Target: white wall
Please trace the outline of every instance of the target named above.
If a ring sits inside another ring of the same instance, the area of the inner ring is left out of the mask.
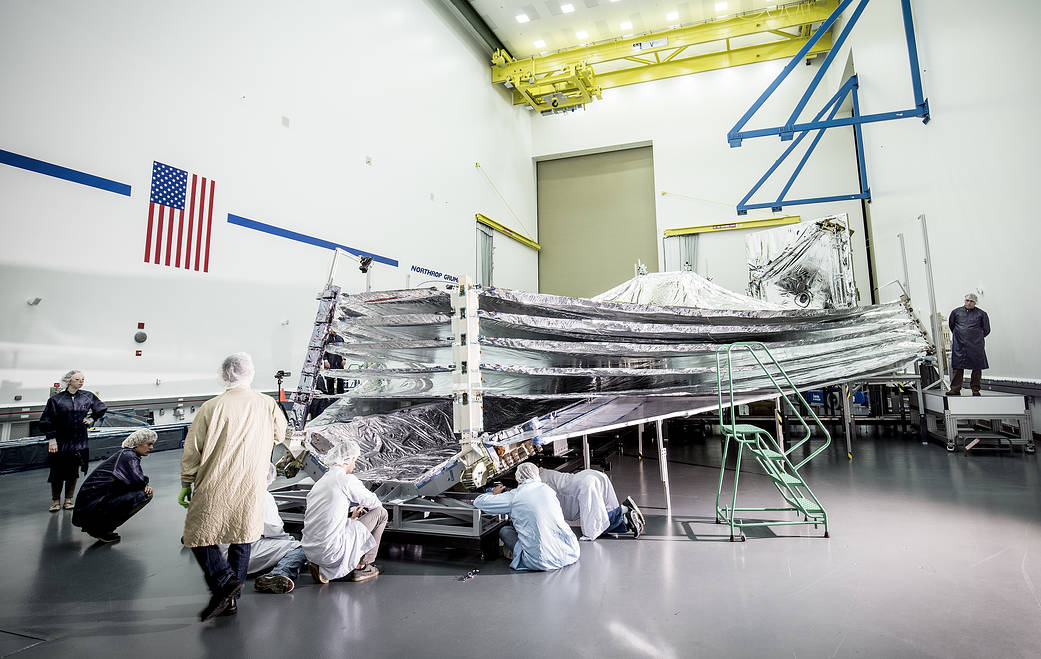
[[[275,369],[299,370],[315,310],[314,295],[322,288],[331,259],[331,251],[227,224],[228,212],[399,260],[400,268],[374,265],[374,288],[403,287],[411,265],[458,275],[475,269],[475,211],[511,224],[503,202],[474,164],[478,161],[517,213],[535,226],[534,178],[529,115],[509,104],[507,92],[488,84],[488,60],[435,0],[367,3],[246,1],[161,3],[9,0],[0,5],[0,69],[2,149],[133,185],[129,198],[4,165],[0,169],[0,404],[42,402],[48,385],[72,366],[87,371],[88,387],[110,398],[204,394],[217,389],[215,370],[225,353],[249,350],[257,360],[257,386],[272,387]],[[216,180],[210,273],[185,272],[141,262],[153,159]],[[536,290],[535,252],[502,248],[495,257],[498,285]],[[364,277],[347,263],[339,281],[349,290],[364,287]],[[130,340],[139,321],[146,323],[149,341],[140,347]],[[38,295],[44,302],[32,308],[24,300]]]
[[[925,126],[917,118],[876,124],[865,128],[865,149],[873,199],[871,210],[880,282],[903,277],[896,234],[906,235],[912,297],[925,322],[928,312],[921,226],[914,219],[921,213],[927,217],[939,311],[946,317],[968,291],[979,291],[979,305],[989,313],[993,331],[986,344],[991,368],[984,375],[1041,379],[1041,353],[1035,347],[1041,311],[1034,300],[1038,288],[1037,249],[1041,241],[1041,229],[1036,218],[1037,153],[1041,152],[1041,132],[1033,127],[1041,100],[1034,49],[1035,32],[1041,24],[1041,3],[1025,0],[985,4],[960,0],[916,0],[913,4],[921,66],[933,120]],[[914,105],[899,0],[872,0],[850,38],[853,58],[860,81],[863,113],[910,108]]]
[[[664,229],[738,220],[735,209],[737,203],[789,144],[775,137],[747,140],[741,148],[729,148],[725,134],[777,75],[787,62],[774,61],[604,91],[604,98],[573,114],[534,118],[533,137],[536,158],[635,143],[649,143],[653,145],[660,263],[665,264],[660,240]],[[787,198],[815,197],[859,191],[852,131],[847,129],[826,134]],[[748,278],[744,241],[748,230],[704,234],[700,239],[697,270],[731,290],[746,291]],[[855,274],[864,302],[870,302],[870,296],[860,201],[784,207],[783,214],[801,215],[805,221],[834,213],[848,213],[854,230]],[[805,89],[817,66],[799,65],[746,128],[781,125]],[[773,201],[807,144],[810,136],[752,201]],[[815,114],[834,92],[822,87],[806,109],[809,115]],[[771,216],[770,209],[750,212],[746,219]]]

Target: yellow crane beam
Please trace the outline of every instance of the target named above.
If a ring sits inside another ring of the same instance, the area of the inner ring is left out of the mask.
[[[826,19],[838,5],[839,0],[809,0],[800,3],[630,38],[565,50],[543,56],[513,59],[503,51],[496,51],[492,59],[492,82],[512,88],[514,104],[527,104],[543,113],[578,107],[600,96],[600,90],[671,77],[794,56],[806,42],[811,32],[809,27]],[[779,38],[764,43],[749,45],[732,44],[732,40],[755,35],[768,35]],[[810,53],[815,55],[825,52],[831,48],[830,35],[826,35]],[[710,52],[692,47],[718,43],[721,48]]]

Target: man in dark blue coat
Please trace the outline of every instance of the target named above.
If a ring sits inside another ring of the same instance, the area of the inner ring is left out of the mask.
[[[984,346],[984,339],[990,332],[990,325],[987,313],[976,307],[977,297],[973,292],[965,295],[964,306],[954,309],[949,316],[949,325],[952,334],[951,387],[946,395],[960,395],[963,382],[964,369],[971,369],[970,387],[974,396],[980,396],[982,369],[989,368]]]

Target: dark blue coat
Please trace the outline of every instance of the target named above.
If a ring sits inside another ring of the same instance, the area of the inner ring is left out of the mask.
[[[977,307],[972,309],[962,306],[953,310],[949,317],[949,325],[952,335],[952,356],[951,365],[952,369],[968,369],[972,370],[989,368],[984,346],[984,339],[990,332],[990,325],[987,313]]]
[[[132,448],[123,448],[97,466],[85,480],[77,495],[72,520],[73,524],[89,532],[108,532],[125,522],[134,508],[149,498],[143,490],[149,481],[141,469],[141,456]]]
[[[65,391],[57,393],[48,400],[39,422],[40,429],[44,432],[48,440],[57,440],[58,452],[79,451],[87,451],[87,425],[83,423],[84,417],[91,416],[96,423],[105,413],[108,407],[91,392],[80,389],[73,395]]]

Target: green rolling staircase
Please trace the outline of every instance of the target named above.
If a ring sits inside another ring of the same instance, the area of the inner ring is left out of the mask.
[[[716,498],[716,524],[729,524],[731,541],[746,540],[742,528],[761,526],[804,525],[823,526],[825,537],[830,537],[827,513],[798,470],[826,449],[832,441],[829,433],[765,345],[760,342],[739,342],[716,348],[717,385],[720,425],[724,440],[723,455]],[[769,432],[753,425],[738,423],[733,389],[734,353],[748,353],[779,393],[781,398],[805,431],[805,435],[786,450]],[[742,461],[747,451],[770,479],[786,505],[782,507],[737,507],[737,500]],[[804,417],[802,410],[808,411],[814,426],[820,428],[825,442],[796,463],[790,456],[812,438],[811,426]],[[792,512],[802,519],[761,520],[747,521],[738,514],[749,512]],[[729,505],[720,505],[726,479],[728,453],[736,449],[736,459]],[[801,404],[801,408],[793,402],[793,397]]]

